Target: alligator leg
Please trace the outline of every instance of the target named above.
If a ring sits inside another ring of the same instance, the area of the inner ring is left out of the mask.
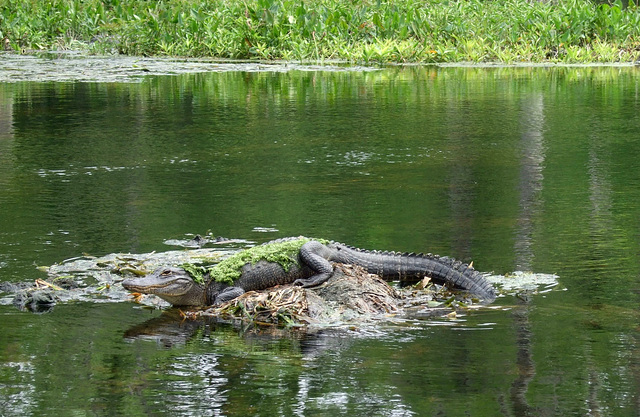
[[[216,295],[213,305],[219,305],[223,303],[231,300],[245,293],[244,289],[240,287],[227,287]]]
[[[333,265],[321,254],[327,249],[324,245],[316,241],[309,241],[302,246],[300,250],[300,260],[313,270],[317,274],[305,279],[297,279],[293,284],[305,288],[319,285],[327,281],[333,275]]]

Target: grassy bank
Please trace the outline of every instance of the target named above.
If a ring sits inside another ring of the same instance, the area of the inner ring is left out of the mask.
[[[487,61],[508,62],[627,62],[640,60],[640,8],[633,5],[624,9],[620,3],[598,5],[588,0],[560,0],[556,3],[521,0],[400,0],[389,2],[362,0],[170,0],[164,1],[126,0],[55,0],[47,2],[32,0],[4,0],[0,5],[0,36],[6,49],[20,51],[36,49],[86,49],[94,53],[116,52],[135,55],[157,55],[257,59],[311,60],[338,59],[354,62],[429,62]]]

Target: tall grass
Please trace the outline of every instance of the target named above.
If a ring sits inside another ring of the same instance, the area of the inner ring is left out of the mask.
[[[32,0],[4,0],[0,6],[0,37],[8,48],[16,50],[82,48],[98,53],[115,51],[123,54],[257,59],[313,60],[338,59],[356,62],[419,62],[488,61],[509,62],[526,61],[593,62],[634,61],[640,59],[640,8],[632,3],[625,9],[618,0],[612,4],[597,4],[587,0],[560,0],[556,2],[542,2],[530,0],[405,0],[383,1],[359,0],[175,0],[157,1],[135,0],[55,0],[47,2]]]

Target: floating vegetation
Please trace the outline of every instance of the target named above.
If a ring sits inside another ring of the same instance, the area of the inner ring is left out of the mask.
[[[229,245],[235,243],[245,244],[250,243],[246,240],[242,239],[230,239],[219,236],[214,236],[210,233],[203,236],[199,234],[190,235],[194,237],[187,239],[169,239],[164,241],[165,245],[179,246],[191,249],[196,248],[200,248],[211,245],[222,245],[220,244]]]
[[[52,280],[57,284],[40,279],[36,279],[33,286],[15,286],[16,294],[12,302],[17,308],[23,311],[30,311],[36,313],[45,313],[51,311],[56,303],[61,300],[58,294],[63,291],[77,288],[77,284],[70,278],[61,278]],[[9,288],[0,288],[4,290]]]
[[[246,321],[263,325],[292,327],[309,325],[317,327],[355,325],[384,321],[388,322],[439,317],[456,320],[467,311],[482,306],[476,300],[434,284],[427,278],[413,286],[398,288],[356,266],[336,264],[334,276],[326,283],[314,288],[302,288],[290,285],[249,292],[225,304],[207,309],[184,312],[185,317],[213,316],[226,319]],[[254,250],[235,252],[224,249],[205,248],[155,253],[133,254],[115,253],[96,258],[88,255],[66,260],[46,268],[36,268],[47,273],[47,279],[16,283],[0,282],[0,305],[14,304],[21,309],[36,312],[48,312],[59,302],[87,301],[98,302],[119,302],[131,300],[149,307],[162,308],[170,306],[156,296],[131,294],[120,285],[123,278],[150,272],[161,266],[186,264],[195,266],[199,263],[207,265],[236,257],[236,261],[251,262],[251,258],[238,257],[237,253],[248,252],[254,256],[264,256],[264,247],[256,246]],[[491,275],[487,277],[503,295],[514,295],[542,293],[556,289],[558,276],[553,275],[515,272],[505,276]],[[301,245],[299,240],[289,241],[292,256],[296,246]]]
[[[522,292],[537,293],[545,293],[557,289],[562,289],[558,281],[558,276],[554,274],[546,274],[520,271],[516,271],[505,275],[486,275],[488,281],[498,288],[499,293],[507,295],[515,295]]]
[[[209,264],[216,262],[231,253],[224,250],[203,248],[186,251],[171,251],[158,253],[154,252],[141,254],[114,253],[99,257],[87,255],[66,260],[48,267],[37,267],[38,270],[47,274],[47,278],[15,283],[0,281],[0,305],[13,304],[21,309],[36,312],[47,312],[52,310],[54,305],[60,302],[82,301],[103,302],[119,302],[131,299],[131,293],[123,288],[120,283],[123,278],[147,274],[164,265],[175,265],[187,262],[193,263],[202,262]],[[154,296],[144,296],[137,298],[141,303],[154,307],[165,307],[169,304]]]
[[[588,0],[570,0],[559,2],[520,0],[493,1],[477,0],[456,1],[440,0],[359,1],[335,0],[302,1],[298,0],[277,0],[217,1],[209,0],[148,2],[143,0],[100,0],[40,2],[28,0],[6,0],[0,6],[0,38],[5,49],[19,51],[57,49],[84,49],[96,53],[117,53],[144,56],[178,56],[244,59],[315,61],[334,59],[355,62],[508,62],[633,62],[640,58],[640,9],[632,2],[626,7],[618,0],[611,4],[601,4]]]

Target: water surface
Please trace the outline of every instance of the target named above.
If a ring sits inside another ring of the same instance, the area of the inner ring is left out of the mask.
[[[328,71],[315,70],[206,72],[138,77],[137,82],[0,82],[0,281],[26,281],[45,276],[35,268],[81,255],[169,250],[164,240],[184,238],[189,233],[208,233],[258,242],[290,235],[320,236],[367,248],[447,254],[499,274],[523,270],[558,274],[561,285],[554,291],[529,297],[503,297],[490,309],[462,313],[458,321],[430,319],[356,329],[307,332],[259,329],[210,321],[182,323],[179,317],[125,303],[70,303],[56,306],[52,313],[37,315],[0,305],[0,415],[400,415],[637,415],[640,410],[640,358],[638,325],[640,184],[638,164],[640,120],[638,69],[633,67],[473,68],[414,67],[378,70]]]

